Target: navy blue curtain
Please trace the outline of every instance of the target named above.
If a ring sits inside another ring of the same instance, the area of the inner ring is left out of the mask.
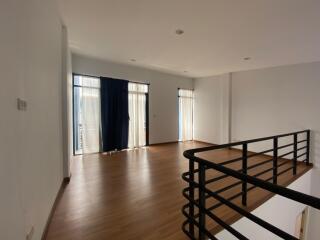
[[[116,79],[101,77],[101,116],[102,148],[103,152],[126,149],[128,146],[129,118],[128,99],[128,81]]]

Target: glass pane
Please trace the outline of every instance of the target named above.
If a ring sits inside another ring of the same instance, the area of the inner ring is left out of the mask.
[[[100,78],[95,77],[83,76],[79,75],[75,75],[74,78],[74,85],[76,85],[84,87],[100,88]]]
[[[183,141],[192,140],[193,138],[193,90],[181,89],[179,89],[179,94],[178,92],[179,98],[179,141]]]
[[[179,96],[182,97],[193,97],[193,90],[183,89],[179,89]]]
[[[74,75],[74,92],[73,90],[74,98],[74,142],[75,154],[94,153],[99,152],[100,148],[100,83],[100,79],[95,77],[90,77],[78,75]]]
[[[129,92],[147,93],[148,91],[148,86],[147,84],[131,83],[129,81],[128,88]]]
[[[129,100],[129,136],[128,147],[131,148],[139,147],[147,145],[146,144],[146,94],[142,93],[142,94],[136,91],[130,91],[128,96]]]

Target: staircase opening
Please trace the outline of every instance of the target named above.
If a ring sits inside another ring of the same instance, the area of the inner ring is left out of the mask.
[[[238,239],[248,239],[244,234],[233,228],[231,224],[243,217],[245,217],[283,239],[299,239],[294,235],[290,234],[254,215],[250,212],[276,194],[289,199],[320,209],[320,199],[286,188],[289,184],[312,168],[309,158],[310,146],[310,130],[291,133],[256,139],[184,151],[184,155],[189,161],[189,171],[183,174],[183,179],[189,184],[182,192],[188,203],[183,206],[183,213],[186,218],[182,227],[185,234],[191,239],[218,239],[214,236],[223,229],[227,231]],[[217,160],[219,151],[230,149],[229,159]],[[254,152],[249,150],[253,144],[260,144],[260,150]],[[266,148],[268,142],[271,147]]]

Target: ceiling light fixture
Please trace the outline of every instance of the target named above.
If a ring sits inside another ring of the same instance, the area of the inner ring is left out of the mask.
[[[178,29],[174,32],[178,35],[182,35],[184,32],[184,30],[180,29]]]
[[[131,62],[136,62],[136,59],[130,59]]]
[[[251,57],[246,57],[242,59],[246,61],[251,60]]]

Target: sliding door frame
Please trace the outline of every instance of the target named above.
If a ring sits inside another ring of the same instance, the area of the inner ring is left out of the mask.
[[[145,111],[146,117],[146,145],[144,146],[149,146],[149,88],[149,84],[147,84],[148,91],[146,94],[145,92],[146,98],[146,104],[145,108],[146,107]]]
[[[178,142],[182,142],[184,141],[180,140],[180,98],[181,96],[179,94],[180,90],[189,90],[193,91],[193,95],[194,93],[194,89],[181,88],[177,88],[178,90],[178,95],[177,93],[178,99]],[[193,141],[194,139],[194,94],[192,98],[193,99],[192,108],[192,140],[190,140],[188,141]]]
[[[92,75],[76,73],[74,71],[72,74],[72,115],[73,135],[73,154],[74,156],[81,155],[83,154],[76,154],[75,137],[75,110],[74,105],[75,103],[74,94],[75,96],[74,91],[75,87],[83,87],[75,84],[74,78],[75,80],[75,76],[79,76],[96,78],[100,78],[100,77]],[[145,93],[146,99],[146,107],[145,111],[146,115],[146,145],[144,146],[149,146],[149,97],[150,83],[146,83],[133,81],[128,81],[131,83],[143,84],[147,85],[148,91],[149,92]]]
[[[82,74],[72,73],[72,115],[73,133],[73,155],[76,156],[83,155],[83,153],[76,153],[75,136],[75,129],[76,131],[75,122],[75,110],[74,106],[75,102],[74,95],[75,97],[75,88],[85,88],[96,89],[100,90],[100,88],[94,87],[88,87],[75,84],[75,76],[81,76],[86,77],[97,78],[101,79],[99,77],[88,75]],[[91,154],[99,153],[101,151],[98,152],[88,153]],[[99,146],[99,150],[101,147],[102,146]],[[100,127],[101,129],[101,126]]]

